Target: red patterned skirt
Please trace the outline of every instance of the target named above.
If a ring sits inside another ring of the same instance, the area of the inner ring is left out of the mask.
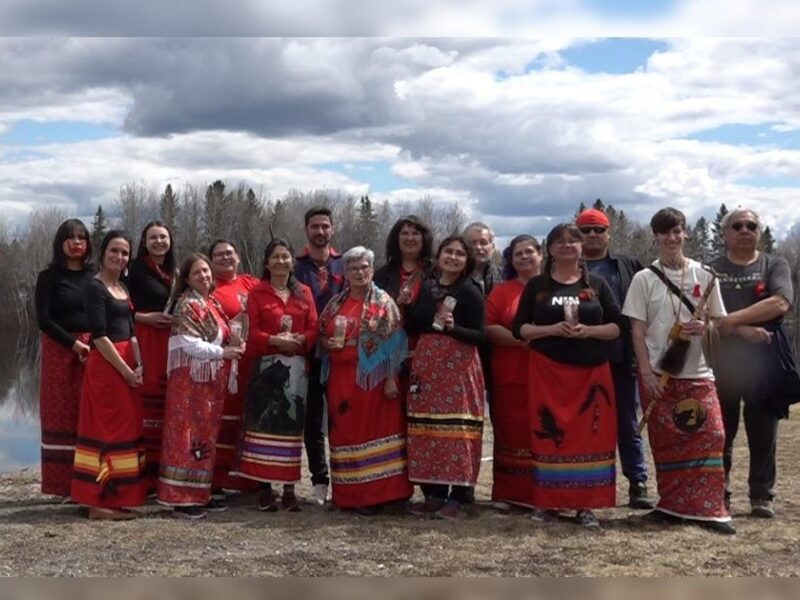
[[[122,376],[97,350],[93,348],[87,360],[82,390],[71,492],[72,500],[79,504],[96,507],[115,508],[138,506],[144,503],[145,491],[143,480],[145,456],[142,438],[142,414],[141,403],[137,390],[129,386]],[[135,365],[131,343],[126,340],[114,344],[121,357],[130,366]]]
[[[140,347],[143,365],[143,384],[138,388],[142,399],[144,440],[147,456],[146,483],[149,490],[155,490],[157,483],[162,439],[165,399],[167,387],[167,363],[170,328],[157,328],[136,322],[135,331]]]
[[[237,450],[242,434],[242,420],[249,377],[251,360],[239,359],[238,371],[237,392],[233,393],[226,390],[220,428],[216,444],[216,460],[212,485],[212,490],[254,491],[258,489],[258,483],[247,479],[234,472],[236,460]]]
[[[346,508],[367,507],[393,501],[404,501],[411,497],[413,488],[408,479],[406,467],[406,428],[404,411],[399,400],[390,400],[385,397],[382,383],[371,390],[362,390],[356,383],[356,361],[338,361],[334,358],[331,365],[327,388],[332,499],[336,506]]]
[[[492,500],[505,502],[534,508],[533,454],[531,450],[530,411],[527,385],[509,384],[507,385],[493,385],[492,408],[491,416],[494,436]]]
[[[257,359],[251,377],[246,400],[244,431],[240,447],[237,469],[237,474],[255,482],[292,484],[300,481],[306,399],[308,383],[305,358],[299,356],[267,355]]]
[[[170,374],[167,391],[158,485],[158,501],[163,504],[178,506],[205,505],[210,499],[216,454],[216,442],[220,426],[228,375],[227,361],[225,366],[218,371],[216,379],[208,382],[196,382],[191,379],[189,366],[175,369]]]
[[[473,486],[477,481],[481,460],[485,394],[484,380],[477,348],[440,334],[423,334],[414,351],[407,405],[408,429],[408,464],[409,478],[412,482]]]
[[[597,366],[579,366],[560,363],[552,360],[540,353],[532,350],[529,362],[529,381],[531,444],[533,455],[534,505],[544,509],[589,509],[615,506],[615,455],[617,440],[614,386],[608,363]]]
[[[40,337],[41,358],[39,398],[41,430],[41,453],[42,493],[63,496],[70,496],[81,391],[85,367],[75,352],[59,344],[43,333]],[[74,333],[76,339],[88,345],[90,337],[88,333]]]
[[[648,434],[656,469],[659,498],[657,510],[687,519],[718,521],[730,521],[730,516],[724,505],[725,480],[723,463],[724,429],[714,381],[706,379],[670,379],[663,396],[657,401],[648,421]],[[648,394],[639,388],[644,410],[649,403]]]

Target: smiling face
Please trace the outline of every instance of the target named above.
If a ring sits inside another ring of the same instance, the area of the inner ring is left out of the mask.
[[[414,259],[418,258],[422,250],[423,242],[423,235],[415,226],[409,223],[405,223],[401,228],[399,232],[399,246],[401,253],[404,258],[410,258]]]
[[[128,264],[131,250],[130,245],[126,239],[122,238],[114,238],[109,241],[106,247],[101,260],[102,267],[118,276],[124,271]]]
[[[525,240],[516,244],[513,249],[511,257],[511,263],[513,267],[521,277],[528,278],[535,276],[539,273],[541,262],[541,253],[536,248],[533,242],[529,240]]]
[[[357,259],[349,261],[346,266],[346,277],[352,289],[364,289],[369,286],[372,280],[372,268],[368,260],[364,259]]]
[[[553,240],[548,249],[549,254],[553,257],[554,262],[565,261],[576,261],[580,258],[582,250],[582,242],[581,238],[571,234],[568,230],[564,230],[560,236]]]
[[[458,277],[462,275],[465,269],[467,262],[467,252],[463,245],[458,241],[453,241],[440,249],[437,262],[440,273]]]
[[[685,229],[681,225],[677,225],[664,232],[655,234],[656,245],[658,249],[660,258],[669,260],[673,260],[682,256],[682,252],[686,237]]]
[[[238,254],[233,246],[226,242],[220,242],[215,245],[211,254],[212,268],[214,275],[217,279],[230,280],[236,275],[240,261]]]
[[[147,230],[145,237],[145,246],[150,256],[156,260],[164,258],[170,249],[171,243],[169,233],[166,228],[160,226],[154,225]]]
[[[288,277],[293,267],[293,258],[292,254],[287,247],[277,244],[274,248],[268,258],[266,266],[270,274],[270,278],[284,278]]]
[[[327,215],[314,215],[310,219],[306,228],[306,233],[309,244],[318,248],[325,248],[330,244],[333,233],[333,228],[331,220]]]
[[[736,211],[727,222],[726,227],[723,234],[726,245],[728,249],[738,253],[751,253],[756,251],[760,240],[761,230],[757,215],[751,211]]]
[[[209,295],[213,281],[213,277],[211,267],[204,259],[198,259],[193,263],[185,282],[204,297]]]

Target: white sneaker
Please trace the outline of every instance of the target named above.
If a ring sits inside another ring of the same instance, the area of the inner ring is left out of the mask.
[[[312,494],[312,501],[318,505],[323,506],[328,499],[328,486],[325,484],[314,484]]]

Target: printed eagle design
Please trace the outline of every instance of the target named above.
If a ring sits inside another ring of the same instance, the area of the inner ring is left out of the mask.
[[[552,439],[556,447],[560,447],[564,439],[565,435],[565,431],[558,427],[555,417],[551,411],[547,406],[540,406],[538,410],[541,430],[534,430],[534,434],[540,439]]]
[[[587,395],[587,397],[581,405],[579,409],[579,413],[582,414],[598,401],[597,395],[599,394],[605,398],[606,402],[610,407],[611,403],[610,396],[606,389],[602,384],[596,383],[591,386]]]

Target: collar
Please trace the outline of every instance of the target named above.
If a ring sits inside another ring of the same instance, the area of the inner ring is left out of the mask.
[[[297,260],[313,260],[310,255],[309,250],[307,244],[302,250],[296,257]],[[332,245],[329,249],[329,260],[341,257],[341,255]]]

